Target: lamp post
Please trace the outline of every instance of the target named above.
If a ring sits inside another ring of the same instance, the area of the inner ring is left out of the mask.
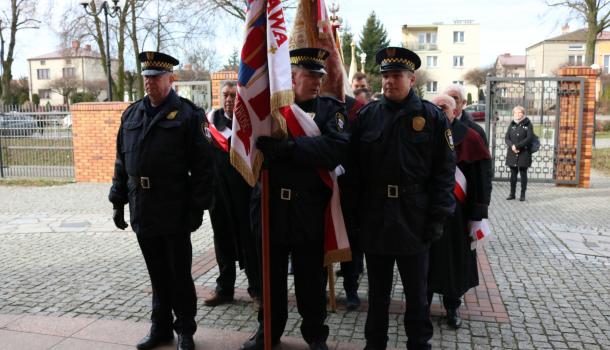
[[[116,17],[120,11],[120,7],[118,5],[118,0],[111,0],[114,5],[110,5],[108,1],[102,1],[100,8],[96,11],[92,11],[88,10],[88,6],[94,1],[92,0],[80,0],[80,3],[83,7],[86,13],[95,17],[97,17],[100,13],[104,12],[105,22],[106,50],[107,71],[108,87],[108,93],[107,100],[112,102],[112,88],[111,65],[111,60],[109,42],[109,33],[108,16],[112,17]]]

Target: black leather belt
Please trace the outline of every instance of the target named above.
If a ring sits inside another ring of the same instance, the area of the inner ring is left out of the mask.
[[[402,195],[406,195],[420,193],[425,192],[425,186],[420,184],[402,185],[393,185],[387,184],[389,185],[377,185],[372,187],[374,192],[381,194],[385,197],[390,198],[398,198]]]

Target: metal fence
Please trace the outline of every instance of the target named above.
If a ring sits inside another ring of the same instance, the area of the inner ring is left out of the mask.
[[[0,106],[0,177],[55,178],[74,178],[72,127],[70,112],[67,106]]]
[[[510,176],[510,169],[505,165],[507,149],[504,136],[512,120],[512,109],[518,105],[523,106],[535,132],[540,141],[540,150],[532,156],[532,165],[528,170],[528,179],[537,182],[551,182],[565,184],[578,184],[579,174],[579,166],[565,166],[566,162],[574,165],[580,163],[580,142],[574,143],[563,142],[567,139],[580,139],[581,134],[584,93],[584,79],[575,77],[505,78],[489,77],[487,81],[486,122],[486,131],[489,136],[494,168],[494,179],[507,181]],[[564,126],[569,118],[571,127]],[[562,115],[562,108],[568,111]]]

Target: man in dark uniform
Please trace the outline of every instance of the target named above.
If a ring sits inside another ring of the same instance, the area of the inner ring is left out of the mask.
[[[326,340],[330,329],[325,325],[326,309],[324,254],[323,250],[325,213],[332,191],[321,179],[319,171],[331,171],[344,161],[347,152],[348,138],[342,131],[345,121],[345,111],[342,103],[332,98],[319,96],[321,81],[325,73],[325,61],[329,53],[323,49],[303,48],[290,51],[295,103],[312,117],[321,133],[320,137],[295,136],[292,130],[286,139],[278,139],[267,137],[259,137],[256,143],[269,165],[270,259],[272,345],[278,344],[287,322],[287,279],[288,253],[292,258],[298,311],[302,317],[301,332],[311,350],[327,350]],[[258,314],[259,328],[254,337],[241,346],[243,350],[263,349],[263,311],[261,307]]]
[[[384,94],[381,100],[372,102],[360,110],[353,126],[347,174],[352,180],[351,189],[357,197],[357,217],[359,221],[359,245],[364,251],[367,264],[369,287],[369,308],[365,327],[366,349],[385,349],[387,341],[388,315],[393,279],[394,264],[397,263],[405,294],[406,306],[404,325],[408,338],[407,349],[430,349],[429,341],[433,332],[427,299],[428,257],[430,244],[442,235],[444,221],[453,211],[455,204],[453,197],[455,161],[451,132],[446,119],[438,108],[429,102],[420,100],[412,89],[415,79],[414,71],[421,65],[420,57],[405,48],[390,47],[379,50],[375,58],[381,69]]]
[[[214,139],[214,149],[216,166],[215,197],[214,206],[209,210],[214,236],[214,245],[219,272],[214,293],[203,302],[208,306],[216,306],[233,301],[236,276],[236,260],[244,267],[249,285],[248,291],[253,300],[258,304],[259,286],[258,262],[255,239],[250,227],[249,208],[251,188],[230,162],[230,142],[233,112],[237,90],[235,82],[228,81],[223,84],[221,92],[223,99],[223,107],[211,113],[208,119],[215,126]]]
[[[204,112],[189,101],[178,96],[171,88],[173,79],[172,68],[179,63],[174,57],[158,52],[142,52],[139,56],[142,66],[147,96],[131,105],[123,114],[117,138],[117,154],[112,185],[109,196],[114,208],[113,219],[117,228],[124,229],[128,226],[124,220],[124,204],[129,203],[131,225],[135,232],[150,275],[153,293],[150,333],[137,344],[137,349],[150,349],[172,341],[174,329],[178,335],[177,349],[194,349],[193,335],[196,330],[196,294],[191,274],[192,252],[190,234],[200,227],[204,210],[209,208],[212,198],[213,158],[210,140],[204,135],[210,135]]]

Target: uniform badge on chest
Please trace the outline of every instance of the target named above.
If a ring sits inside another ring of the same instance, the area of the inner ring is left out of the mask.
[[[170,112],[166,117],[167,120],[171,120],[175,119],[176,116],[178,112],[177,110]]]
[[[412,127],[414,131],[418,132],[422,131],[426,123],[426,119],[421,116],[417,116],[412,119]]]

